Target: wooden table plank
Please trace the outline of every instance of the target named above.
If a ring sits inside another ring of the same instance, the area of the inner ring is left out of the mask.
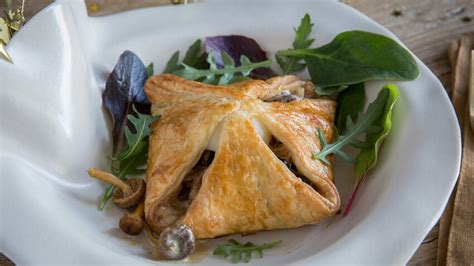
[[[447,55],[447,49],[451,40],[459,37],[462,33],[474,30],[474,0],[400,0],[396,1],[386,0],[346,0],[345,2],[359,10],[396,34],[438,77],[448,91],[450,86],[451,70]],[[438,232],[439,228],[437,224],[427,236],[410,261],[409,265],[435,265],[438,245]],[[141,5],[149,6],[164,0],[86,0],[90,4],[99,4],[97,14],[105,13],[111,10],[121,10],[132,5],[135,8]],[[26,0],[25,15],[29,18],[35,14],[43,7],[53,0]],[[0,253],[0,266],[9,260]],[[0,0],[0,9],[5,4]]]

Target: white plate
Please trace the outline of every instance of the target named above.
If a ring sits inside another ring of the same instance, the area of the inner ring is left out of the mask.
[[[328,42],[337,34],[346,30],[359,29],[383,34],[395,38],[393,34],[365,16],[344,4],[331,1],[244,1],[203,3],[184,6],[170,6],[137,10],[106,17],[88,18],[82,1],[64,0],[56,2],[33,18],[13,39],[8,48],[15,65],[0,61],[1,137],[1,248],[15,263],[154,263],[143,244],[145,240],[125,236],[116,228],[120,211],[111,206],[102,213],[95,209],[105,186],[87,177],[86,170],[90,166],[107,167],[106,155],[110,153],[110,140],[106,116],[101,107],[101,94],[106,78],[123,50],[128,49],[137,53],[146,64],[152,61],[158,73],[171,54],[178,49],[184,51],[195,39],[220,34],[242,34],[256,39],[270,53],[291,46],[294,27],[306,12],[310,13],[315,23],[313,35],[318,46]],[[440,216],[455,183],[460,163],[460,137],[458,124],[451,104],[442,86],[430,70],[418,60],[422,74],[416,81],[399,83],[401,97],[394,114],[393,130],[382,151],[379,164],[362,190],[350,214],[344,218],[339,215],[317,226],[307,226],[297,229],[259,233],[242,239],[258,242],[284,240],[280,247],[267,251],[264,258],[252,260],[253,264],[312,263],[406,263]],[[352,187],[351,165],[338,162],[336,178],[344,205]],[[371,101],[384,82],[370,82],[366,87]],[[200,254],[201,263],[224,263],[223,259]],[[216,243],[223,243],[225,238],[207,242],[209,254]]]

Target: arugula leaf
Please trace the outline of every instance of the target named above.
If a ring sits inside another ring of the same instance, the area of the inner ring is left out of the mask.
[[[146,68],[147,77],[149,78],[149,77],[153,76],[154,72],[154,67],[153,63],[150,63]]]
[[[310,15],[306,13],[302,19],[298,28],[294,29],[295,33],[295,39],[293,43],[293,49],[304,49],[310,47],[314,40],[315,39],[308,39],[310,33],[311,33],[313,25],[314,25],[311,21]],[[276,59],[282,70],[284,75],[295,72],[297,72],[302,70],[307,66],[303,63],[299,63],[300,59],[293,57],[287,57],[277,54]]]
[[[168,61],[164,70],[163,73],[171,73],[180,69],[179,58],[179,51],[176,51],[170,58]]]
[[[266,53],[254,39],[240,35],[219,35],[221,36],[206,37],[204,46],[207,54],[214,53],[215,60],[218,67],[220,68],[224,66],[221,55],[223,51],[230,55],[230,56],[235,62],[236,66],[241,65],[240,59],[243,54],[253,62],[259,62],[268,60]],[[271,68],[259,68],[254,70],[253,70],[250,76],[256,79],[267,79],[276,75]]]
[[[200,69],[205,69],[209,66],[206,60],[206,54],[201,52],[201,48],[202,44],[200,39],[198,39],[189,47],[186,53],[182,63],[179,63],[179,51],[175,52],[168,61],[164,70],[163,73],[171,73],[175,72],[184,68],[182,64],[183,63],[189,66],[194,67]]]
[[[149,127],[151,123],[158,119],[160,117],[153,117],[149,115],[145,115],[138,112],[134,106],[133,106],[136,116],[132,115],[128,115],[128,120],[134,129],[134,133],[128,128],[126,128],[125,133],[127,145],[116,157],[111,157],[112,163],[112,173],[121,179],[126,179],[127,176],[132,175],[139,175],[145,172],[144,166],[147,162],[148,140],[151,131]],[[115,190],[115,186],[109,186],[106,191],[98,208],[99,210],[103,210],[108,200],[112,197]]]
[[[158,118],[148,115],[140,114],[133,105],[133,108],[137,116],[131,115],[127,116],[128,120],[133,126],[135,130],[133,134],[129,127],[125,128],[125,135],[127,143],[127,147],[120,152],[116,157],[112,157],[111,160],[115,161],[119,161],[127,159],[133,156],[138,153],[144,148],[146,147],[148,142],[146,138],[150,135],[150,124]]]
[[[412,80],[418,77],[420,72],[417,63],[410,53],[395,41],[382,35],[357,30],[355,31],[349,31],[338,34],[330,43],[318,48],[308,49],[298,49],[278,51],[277,55],[299,58],[304,60],[308,67],[309,73],[313,82],[322,88],[354,84],[370,80]]]
[[[219,244],[215,250],[214,249],[213,255],[219,256],[223,256],[225,258],[231,256],[231,262],[234,263],[243,262],[248,263],[252,258],[252,253],[257,252],[260,258],[264,257],[263,256],[263,250],[272,248],[277,245],[283,241],[277,241],[265,244],[259,245],[254,244],[249,242],[242,244],[236,240],[230,239],[227,244]]]
[[[382,128],[382,130],[375,132],[368,132],[366,136],[365,142],[367,145],[363,148],[361,150],[355,160],[355,178],[356,182],[359,182],[361,177],[369,170],[373,168],[377,164],[378,151],[380,148],[381,144],[385,138],[390,133],[392,124],[391,120],[392,112],[393,108],[399,97],[399,90],[397,86],[393,84],[389,84],[384,86],[383,90],[388,91],[389,97],[388,95],[383,112],[383,114],[372,124],[378,127]]]
[[[368,146],[368,142],[363,142],[357,139],[362,133],[372,134],[381,131],[381,127],[373,124],[382,116],[385,106],[389,98],[390,94],[389,90],[384,87],[379,93],[375,101],[369,104],[367,111],[363,114],[359,114],[356,124],[349,115],[346,121],[347,134],[339,136],[336,131],[334,143],[328,144],[326,139],[321,129],[318,128],[317,134],[322,144],[322,148],[320,152],[316,153],[313,153],[313,159],[318,159],[328,164],[330,162],[325,158],[330,154],[337,154],[343,159],[347,161],[353,162],[353,159],[342,150],[343,147],[349,145],[355,148],[360,149],[364,148]]]
[[[354,167],[355,171],[355,177],[356,185],[343,212],[343,216],[346,216],[352,208],[354,201],[362,185],[366,179],[368,171],[374,167],[377,162],[378,152],[385,137],[390,133],[391,127],[391,119],[392,111],[396,102],[399,97],[399,90],[397,86],[392,84],[387,84],[383,89],[389,92],[389,96],[384,107],[383,113],[373,124],[382,128],[380,131],[367,133],[366,138],[366,147],[362,148],[360,152],[356,158]]]
[[[199,69],[183,64],[184,68],[172,73],[189,80],[198,80],[204,83],[224,85],[230,83],[233,79],[239,75],[245,77],[249,76],[252,70],[262,67],[268,67],[272,64],[271,60],[268,60],[256,63],[252,63],[247,57],[242,55],[240,60],[242,65],[236,67],[234,60],[226,53],[222,51],[223,68],[218,68],[214,58],[213,53],[208,54],[207,61],[210,65],[209,69]]]
[[[339,133],[344,133],[346,129],[345,125],[348,117],[350,117],[353,121],[357,119],[358,113],[362,112],[365,102],[365,88],[363,83],[359,83],[354,85],[350,85],[347,89],[340,93],[337,98],[337,105],[335,125]]]

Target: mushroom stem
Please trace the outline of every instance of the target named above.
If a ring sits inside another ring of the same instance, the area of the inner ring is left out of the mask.
[[[122,190],[123,194],[128,195],[132,194],[133,192],[129,185],[128,184],[117,177],[107,172],[94,168],[89,168],[88,171],[89,176],[100,180],[113,185],[117,187],[121,190]]]
[[[142,230],[144,226],[144,223],[142,218],[144,214],[144,201],[141,201],[134,211],[130,213],[126,213],[120,220],[119,225],[122,231],[130,235],[135,235],[139,234]]]
[[[144,214],[144,201],[141,201],[139,205],[136,208],[131,214],[133,216],[138,218],[142,218]]]

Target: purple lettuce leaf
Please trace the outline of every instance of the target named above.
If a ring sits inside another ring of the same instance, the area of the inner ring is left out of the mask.
[[[205,50],[207,54],[212,52],[218,67],[223,67],[224,64],[221,55],[223,50],[230,55],[235,62],[239,67],[241,55],[245,55],[253,62],[260,62],[268,59],[266,54],[255,40],[241,35],[224,35],[222,36],[207,37],[205,41]],[[275,74],[271,68],[260,68],[253,70],[251,74],[252,78],[261,79],[266,79],[275,76]]]
[[[145,66],[138,56],[134,53],[130,51],[124,51],[121,55],[115,67],[109,77],[107,81],[105,89],[102,95],[103,103],[104,107],[110,112],[113,120],[113,155],[117,154],[121,149],[124,142],[124,132],[127,125],[127,115],[133,112],[132,105],[134,105],[140,113],[150,114],[150,103],[144,92],[144,85],[148,77]]]

